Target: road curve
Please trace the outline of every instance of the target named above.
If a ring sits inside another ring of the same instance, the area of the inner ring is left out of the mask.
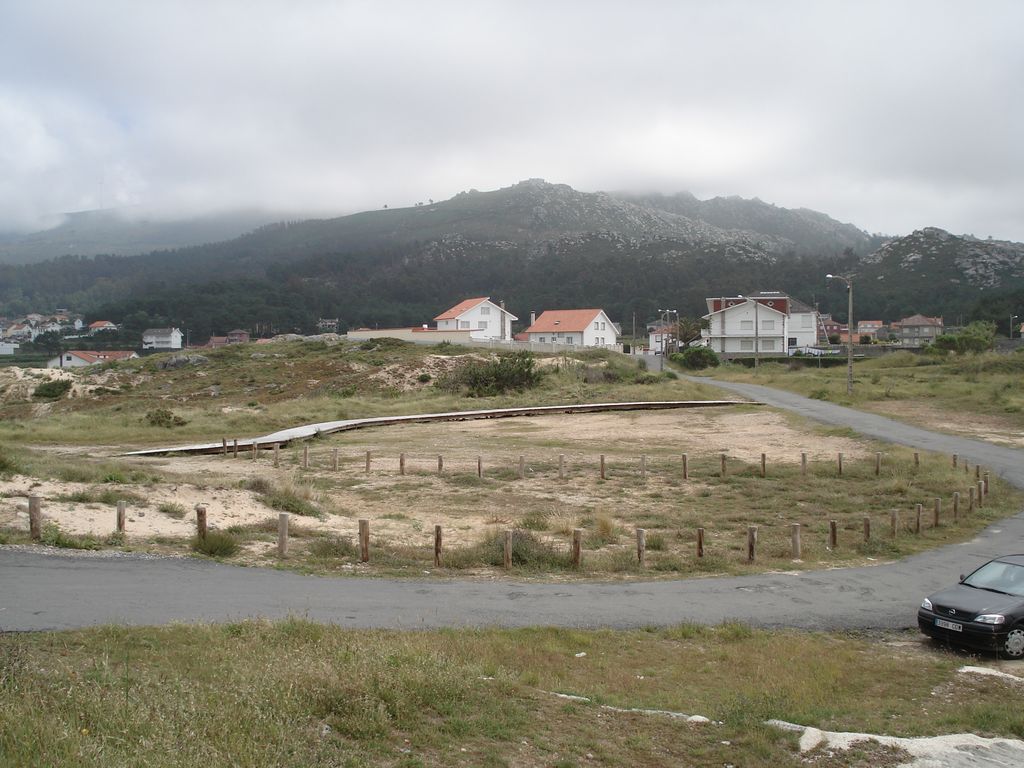
[[[293,615],[344,626],[412,629],[440,627],[545,625],[619,628],[692,622],[714,624],[731,618],[760,626],[818,629],[878,629],[912,627],[919,598],[994,555],[1024,551],[1024,513],[989,527],[973,540],[879,566],[799,573],[652,582],[551,584],[427,579],[323,578],[267,569],[246,568],[193,559],[158,559],[123,556],[70,557],[0,547],[0,631],[65,629],[111,623],[144,625],[183,621],[228,621],[256,617],[277,618]],[[854,410],[760,387],[713,382],[767,404],[791,410],[826,423],[847,426],[876,438],[967,457],[990,467],[1018,487],[1024,487],[1024,452],[924,430]]]

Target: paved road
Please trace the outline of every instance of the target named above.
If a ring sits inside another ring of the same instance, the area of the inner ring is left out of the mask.
[[[716,623],[732,618],[762,626],[824,629],[867,628],[899,628],[914,625],[915,608],[922,595],[938,588],[995,554],[1024,551],[1024,517],[1024,513],[991,526],[974,540],[885,565],[804,573],[623,584],[529,584],[504,581],[482,582],[311,577],[265,569],[249,569],[190,559],[144,559],[132,557],[73,557],[0,549],[0,630],[60,629],[110,623],[157,624],[175,621],[234,620],[258,616],[272,618],[295,615],[351,627],[426,628],[448,626],[506,626],[547,625],[620,628],[685,622]],[[734,391],[833,424],[847,425],[873,437],[965,456],[992,468],[1013,483],[1024,488],[1024,452],[934,433],[819,401],[747,385],[722,385]]]

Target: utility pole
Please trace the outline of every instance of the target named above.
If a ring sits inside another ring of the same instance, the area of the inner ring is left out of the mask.
[[[843,281],[846,285],[848,294],[848,328],[847,351],[847,394],[852,396],[853,390],[853,337],[854,329],[853,306],[853,289],[852,276],[844,276],[827,274],[825,279],[835,279]]]

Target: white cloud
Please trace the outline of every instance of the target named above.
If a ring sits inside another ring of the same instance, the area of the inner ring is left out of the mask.
[[[1024,102],[1020,97],[1024,55],[1016,40],[1024,7],[1015,2],[754,2],[442,2],[194,2],[160,3],[23,0],[0,7],[0,226],[21,225],[53,212],[124,203],[175,211],[262,206],[282,210],[349,211],[442,198],[466,188],[492,188],[535,175],[589,189],[635,188],[755,196],[783,205],[814,207],[873,231],[905,232],[927,224],[1024,240],[1024,216],[1004,201],[1022,198]]]

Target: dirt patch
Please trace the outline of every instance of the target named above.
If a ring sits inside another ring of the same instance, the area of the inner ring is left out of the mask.
[[[0,524],[27,529],[27,495],[31,492],[44,498],[44,516],[72,533],[106,535],[115,528],[115,507],[111,504],[74,502],[59,499],[91,491],[120,491],[145,497],[145,504],[129,504],[128,539],[190,536],[194,530],[194,506],[206,504],[211,527],[258,524],[277,517],[261,495],[241,488],[245,482],[258,479],[277,485],[313,483],[330,513],[322,519],[293,516],[295,522],[315,530],[354,536],[357,518],[371,519],[373,536],[398,544],[428,546],[435,523],[444,526],[446,541],[455,546],[474,543],[490,530],[518,522],[527,512],[545,517],[548,537],[562,537],[585,518],[603,515],[622,520],[676,503],[672,500],[703,491],[699,477],[684,485],[677,483],[681,453],[686,452],[694,463],[725,453],[733,460],[755,464],[766,451],[772,463],[799,464],[801,451],[816,459],[831,459],[838,451],[853,459],[870,455],[864,445],[852,439],[802,431],[777,412],[753,409],[731,412],[707,409],[529,417],[449,423],[411,424],[349,432],[309,443],[311,469],[301,469],[301,444],[280,452],[280,467],[273,467],[272,452],[264,451],[257,457],[169,456],[132,462],[176,481],[147,486],[73,483],[16,478],[0,485]],[[117,450],[61,449],[68,462]],[[179,504],[187,512],[181,520],[158,511],[161,504]],[[650,481],[633,489],[631,483],[640,482],[639,456],[646,455]],[[605,455],[609,484],[595,483],[600,453]],[[526,483],[504,482],[517,476],[519,455],[524,457]],[[565,455],[566,482],[556,482],[559,455]],[[365,473],[365,451],[373,452],[371,472]],[[333,471],[333,451],[338,450],[340,469]],[[478,456],[483,466],[483,480],[476,478]],[[405,453],[405,477],[400,474],[401,453]],[[443,472],[438,474],[437,456],[443,456]]]
[[[1013,447],[1024,447],[1024,432],[1016,429],[998,416],[986,414],[973,414],[968,418],[963,415],[926,402],[901,400],[891,402],[887,401],[866,403],[864,407],[876,413],[916,424],[925,428],[937,431],[965,436],[980,440]]]

